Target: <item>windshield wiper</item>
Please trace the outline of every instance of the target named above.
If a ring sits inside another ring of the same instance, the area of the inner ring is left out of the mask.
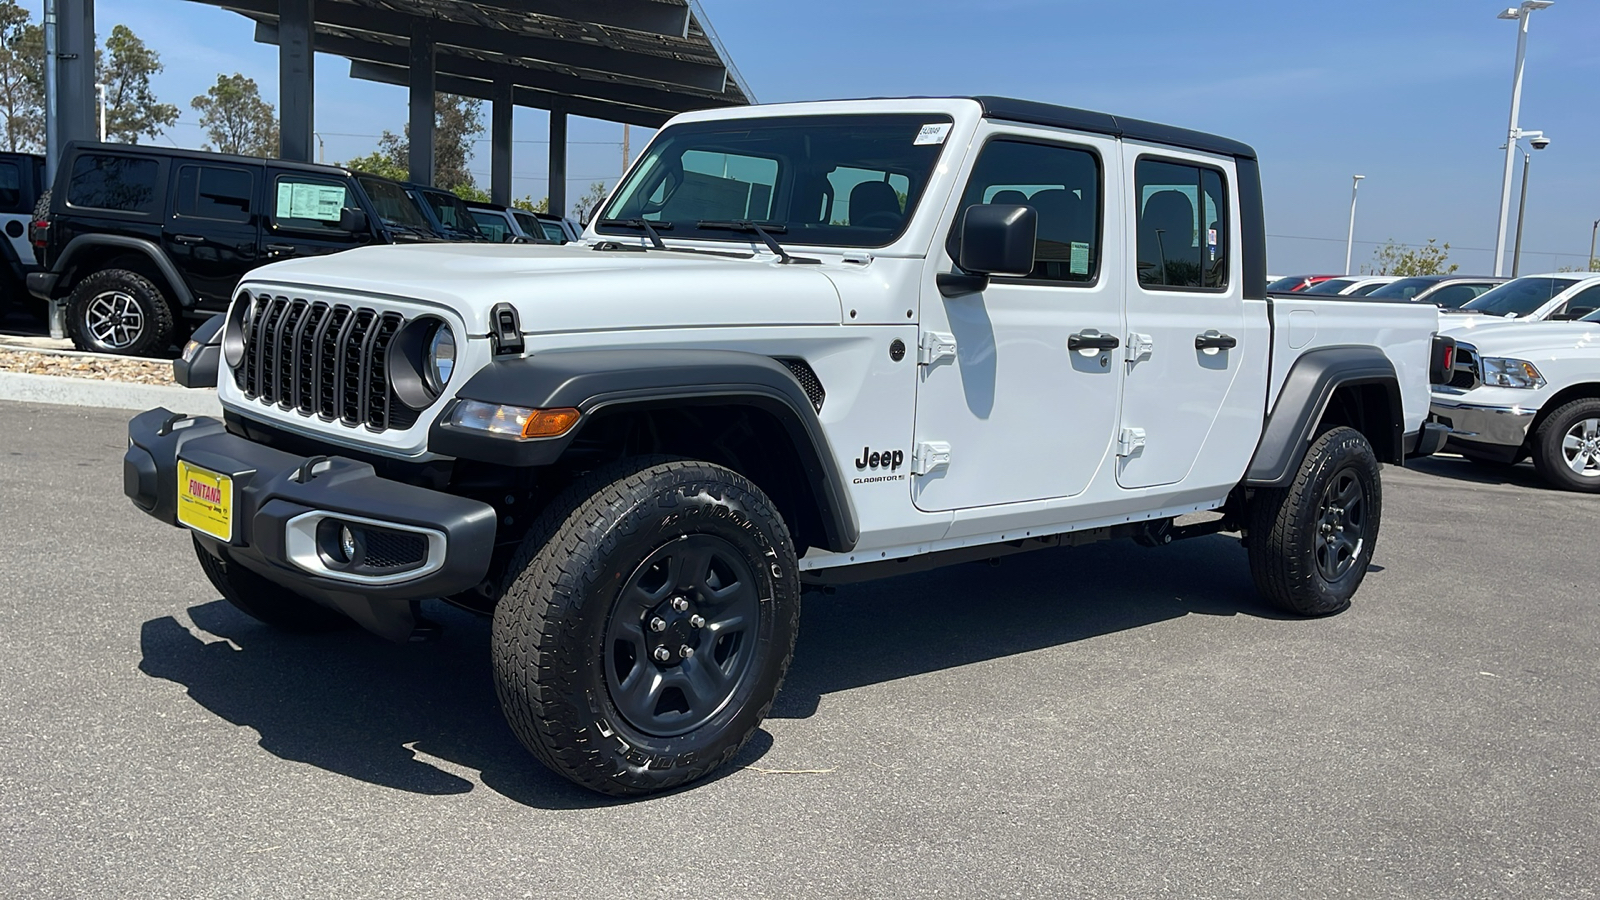
[[[778,224],[763,225],[751,220],[703,220],[696,223],[698,228],[708,230],[728,230],[755,234],[765,243],[769,250],[779,257],[783,264],[820,264],[822,260],[816,259],[795,257],[786,252],[779,242],[773,237],[772,233],[786,233],[788,229],[786,225]]]
[[[668,250],[658,232],[673,229],[673,224],[669,222],[654,222],[641,218],[632,218],[628,219],[602,219],[598,224],[602,226],[632,228],[644,231],[656,250]]]

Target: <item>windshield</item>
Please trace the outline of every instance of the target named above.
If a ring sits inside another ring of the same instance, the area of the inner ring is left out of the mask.
[[[1336,295],[1356,282],[1356,279],[1330,279],[1312,286],[1300,292],[1306,294],[1332,294]]]
[[[1367,295],[1375,299],[1409,300],[1436,284],[1440,279],[1433,277],[1418,277],[1404,278],[1380,286]]]
[[[1490,315],[1523,317],[1533,313],[1556,296],[1576,284],[1576,279],[1530,276],[1515,279],[1486,292],[1459,308],[1464,311],[1484,313]]]
[[[566,243],[568,238],[559,221],[541,219],[537,219],[537,224],[542,230],[547,239],[556,243]]]
[[[441,224],[445,227],[475,234],[482,234],[464,201],[453,194],[437,191],[419,191],[421,195],[429,205]]]
[[[1354,289],[1350,292],[1349,296],[1355,296],[1368,297],[1387,282],[1373,282]]]
[[[1304,284],[1305,280],[1305,276],[1291,276],[1284,277],[1270,283],[1267,287],[1268,292],[1293,292]]]
[[[401,185],[370,176],[358,176],[358,180],[372,202],[378,216],[388,224],[405,226],[427,232],[429,228],[428,222]]]
[[[903,232],[934,169],[953,120],[938,114],[895,114],[749,118],[677,125],[661,132],[602,213],[599,219],[641,219],[670,225],[670,237],[749,242],[757,238],[742,232],[699,228],[697,222],[752,220],[781,235],[784,242],[803,245],[879,247],[891,243]],[[638,235],[638,229],[597,224],[596,230],[604,234]]]

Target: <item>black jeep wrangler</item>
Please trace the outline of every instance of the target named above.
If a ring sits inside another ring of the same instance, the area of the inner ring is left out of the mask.
[[[399,183],[339,167],[168,148],[75,142],[65,150],[45,214],[32,226],[40,269],[26,276],[29,293],[45,302],[66,302],[66,331],[79,349],[133,355],[168,355],[186,339],[194,325],[225,309],[242,275],[258,266],[286,259],[332,253],[367,244],[438,240],[420,209]]]

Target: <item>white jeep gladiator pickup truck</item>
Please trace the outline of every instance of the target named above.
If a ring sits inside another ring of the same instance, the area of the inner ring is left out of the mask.
[[[191,530],[199,562],[219,593],[247,614],[287,629],[318,629],[350,620],[398,641],[428,631],[417,601],[435,597],[491,615],[496,686],[510,726],[538,759],[575,782],[611,794],[643,794],[693,781],[733,757],[770,708],[792,654],[803,586],[823,586],[1119,536],[1157,545],[1199,534],[1242,533],[1256,586],[1270,603],[1306,616],[1343,610],[1368,569],[1382,513],[1380,466],[1437,450],[1445,429],[1427,423],[1430,381],[1448,378],[1452,342],[1437,338],[1435,309],[1343,299],[1267,299],[1265,233],[1257,159],[1251,147],[1222,137],[1070,108],[989,97],[804,103],[683,114],[664,126],[575,244],[379,247],[262,267],[246,276],[229,311],[198,333],[175,368],[185,384],[218,383],[223,421],[152,410],[131,421],[125,493],[158,520]],[[1214,521],[1178,528],[1176,518],[1206,510]]]

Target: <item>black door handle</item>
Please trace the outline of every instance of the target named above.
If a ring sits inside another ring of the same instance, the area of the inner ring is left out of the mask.
[[[295,249],[295,245],[276,243],[264,244],[264,249],[270,253],[292,253]]]
[[[202,243],[206,240],[203,236],[182,234],[172,235],[172,238],[175,242],[185,244],[197,244]]]
[[[1081,332],[1070,335],[1067,344],[1069,351],[1092,350],[1111,350],[1120,347],[1120,339],[1114,335],[1104,334],[1094,329],[1087,329]]]
[[[1221,349],[1232,349],[1236,347],[1238,342],[1236,338],[1219,332],[1215,330],[1210,330],[1202,334],[1197,335],[1195,339],[1195,346],[1196,350]]]

